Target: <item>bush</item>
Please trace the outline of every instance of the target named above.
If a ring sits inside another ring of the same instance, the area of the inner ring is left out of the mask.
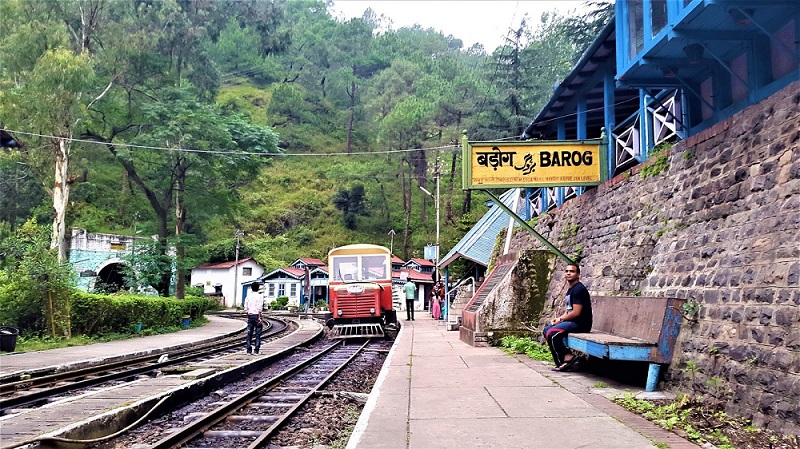
[[[113,332],[119,332],[135,327],[136,323],[141,322],[144,328],[156,328],[179,325],[183,315],[190,315],[193,321],[199,319],[211,305],[207,298],[189,297],[182,299],[133,295],[104,295],[87,293],[75,290],[71,296],[72,308],[72,320],[74,333],[89,335],[98,335]]]
[[[272,310],[286,308],[287,305],[290,299],[286,296],[280,296],[270,303],[270,309],[274,309]]]

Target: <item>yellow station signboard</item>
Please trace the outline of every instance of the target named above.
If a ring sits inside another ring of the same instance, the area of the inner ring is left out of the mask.
[[[527,187],[589,186],[597,185],[607,179],[606,146],[602,144],[602,140],[584,140],[582,141],[536,141],[514,142],[464,142],[463,149],[464,189]]]

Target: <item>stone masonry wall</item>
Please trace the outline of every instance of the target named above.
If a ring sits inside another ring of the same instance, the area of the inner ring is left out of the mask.
[[[700,306],[695,321],[684,320],[675,357],[666,375],[669,388],[697,394],[715,394],[725,402],[727,411],[753,419],[756,424],[789,433],[800,434],[800,82],[795,82],[758,104],[672,147],[660,161],[658,155],[537,219],[535,228],[569,256],[582,255],[582,280],[594,295],[641,295],[645,297],[678,297]],[[548,290],[547,306],[540,321],[547,320],[561,304],[564,291],[563,264],[560,260]],[[524,230],[517,230],[511,247],[513,251],[543,246]]]

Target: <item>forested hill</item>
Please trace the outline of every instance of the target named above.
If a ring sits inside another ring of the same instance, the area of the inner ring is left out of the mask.
[[[73,1],[3,0],[0,9],[0,122],[24,147],[0,149],[0,237],[7,238],[30,219],[55,227],[53,242],[58,245],[72,226],[99,232],[160,236],[155,254],[176,246],[180,267],[233,257],[236,229],[244,230],[241,256],[251,255],[271,269],[302,257],[324,258],[330,247],[359,241],[390,246],[401,258],[420,257],[425,244],[435,241],[435,204],[417,186],[433,191],[436,163],[440,160],[442,252],[447,251],[486,209],[483,196],[468,197],[461,191],[459,140],[464,129],[472,140],[506,139],[518,137],[611,13],[608,5],[593,2],[580,17],[527,17],[517,29],[509,30],[507,44],[497,49],[465,48],[460,40],[427,28],[389,28],[389,19],[367,11],[362,18],[337,22],[323,1],[203,1],[89,0]]]

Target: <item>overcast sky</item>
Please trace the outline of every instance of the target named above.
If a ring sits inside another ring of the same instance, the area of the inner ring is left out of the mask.
[[[538,0],[516,1],[499,0],[491,1],[483,0],[441,1],[351,0],[334,0],[334,17],[346,18],[361,17],[366,8],[372,8],[378,15],[382,14],[392,19],[394,29],[418,24],[425,28],[433,28],[440,31],[445,35],[451,35],[462,40],[466,49],[476,42],[483,44],[487,52],[491,52],[498,46],[502,44],[509,28],[517,27],[526,12],[531,20],[537,21],[543,12],[557,10],[564,15],[582,6],[583,0]]]

